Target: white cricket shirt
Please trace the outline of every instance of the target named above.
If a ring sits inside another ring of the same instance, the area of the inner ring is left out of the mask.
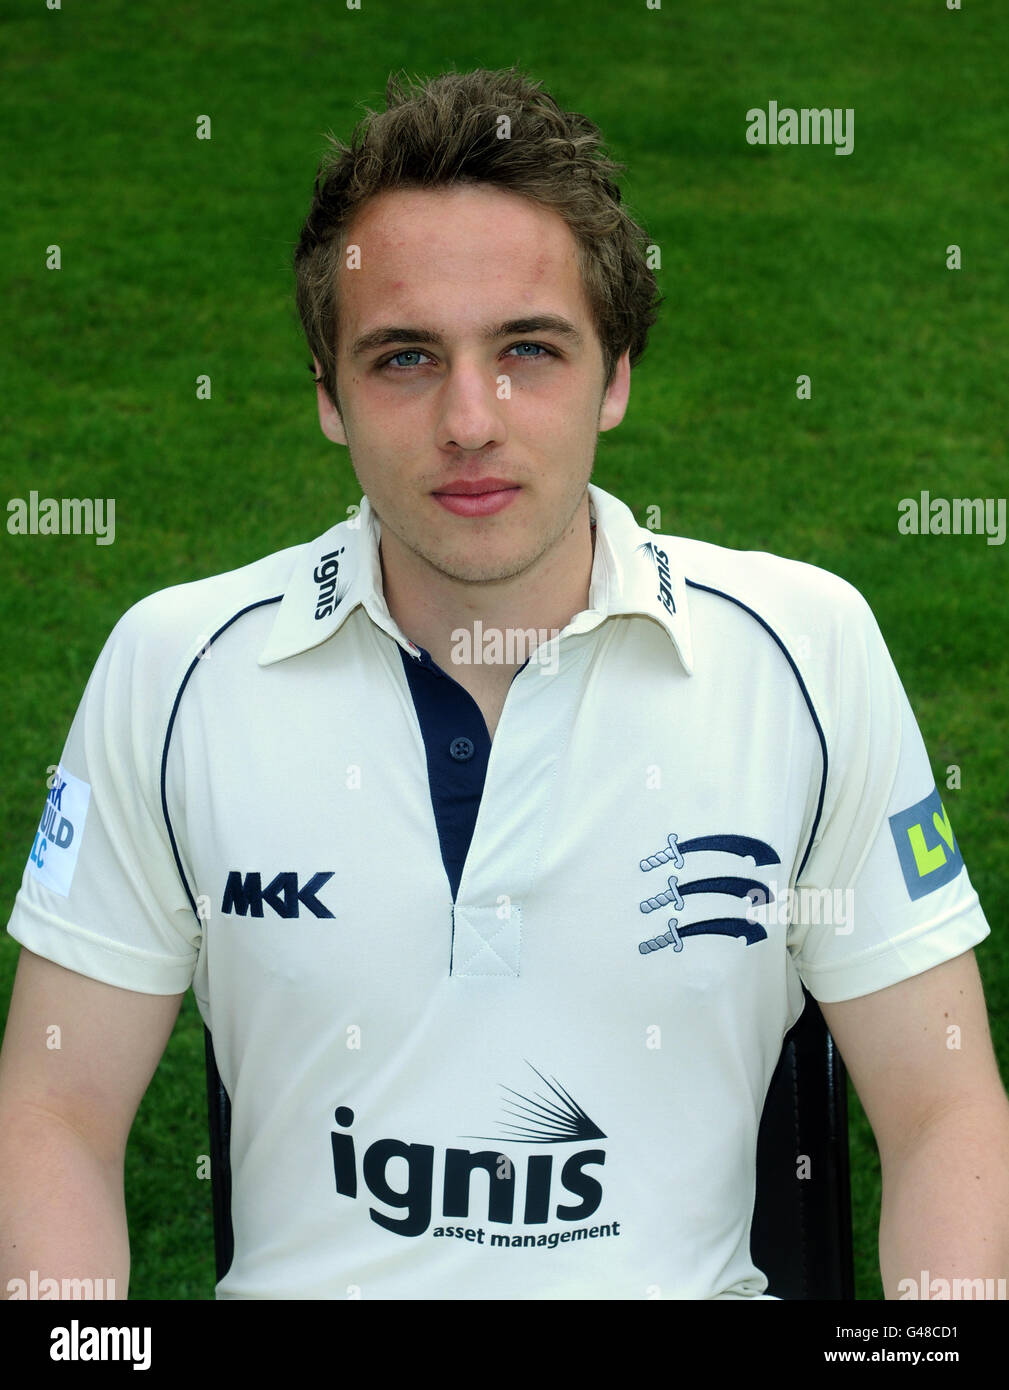
[[[989,933],[901,685],[867,604],[847,582],[806,564],[648,532],[616,497],[589,486],[597,533],[588,606],[513,679],[492,745],[474,700],[393,623],[382,596],[378,523],[369,505],[310,544],[144,599],[118,623],[92,674],[49,795],[8,930],[29,949],[83,974],[130,990],[167,995],[193,986],[232,1104],[234,1264],[218,1287],[219,1298],[722,1298],[766,1296],[749,1248],[758,1121],[784,1035],[802,1009],[801,980],[819,1001],[841,1001],[894,984],[972,948]]]

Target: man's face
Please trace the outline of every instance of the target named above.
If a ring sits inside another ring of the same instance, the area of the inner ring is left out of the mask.
[[[339,414],[319,387],[319,418],[326,436],[348,446],[356,477],[381,521],[384,564],[410,553],[445,576],[470,583],[502,580],[524,573],[562,546],[587,519],[587,490],[599,431],[621,422],[630,386],[626,353],[605,396],[603,356],[582,284],[574,237],[559,215],[498,188],[474,185],[450,189],[397,191],[379,194],[363,207],[349,230],[348,248],[360,247],[360,268],[340,267],[338,361]],[[443,503],[437,494],[461,482],[478,483],[496,479],[495,495],[478,502]]]

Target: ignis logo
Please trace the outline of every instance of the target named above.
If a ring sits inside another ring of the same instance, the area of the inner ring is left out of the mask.
[[[341,547],[338,551],[329,553],[321,557],[321,563],[313,570],[313,578],[320,587],[316,598],[315,619],[319,620],[331,615],[337,609],[340,599],[336,597],[337,581],[339,570],[339,556],[344,553],[345,547]]]
[[[354,1110],[341,1104],[333,1113],[338,1128],[330,1133],[336,1192],[343,1198],[357,1199],[360,1180],[380,1206],[368,1207],[372,1222],[401,1237],[417,1237],[428,1231],[436,1207],[444,1218],[471,1219],[473,1177],[478,1172],[486,1206],[473,1212],[472,1219],[508,1226],[515,1222],[521,1165],[501,1149],[472,1150],[452,1147],[440,1152],[432,1145],[381,1137],[368,1145],[359,1162],[354,1140],[349,1131],[355,1120]],[[519,1222],[540,1226],[553,1218],[567,1222],[584,1221],[595,1213],[604,1197],[600,1180],[584,1170],[605,1165],[604,1149],[592,1146],[556,1160],[554,1154],[538,1152],[525,1159]],[[525,1104],[517,1112],[519,1123],[510,1125],[509,1147],[523,1144],[548,1145],[607,1138],[564,1090],[547,1082],[557,1099],[517,1097]],[[524,1112],[529,1099],[539,1108],[530,1118]],[[565,1194],[577,1200],[564,1202]]]
[[[657,596],[669,613],[675,613],[675,605],[673,600],[668,557],[664,551],[655,547],[653,552],[655,557],[659,576],[659,592]]]
[[[656,596],[669,614],[675,614],[676,610],[672,592],[670,565],[669,558],[666,552],[658,547],[652,542],[647,542],[640,548],[651,556],[657,568],[659,581],[659,590]]]

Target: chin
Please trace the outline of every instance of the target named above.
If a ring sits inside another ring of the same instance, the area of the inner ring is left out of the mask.
[[[457,554],[446,557],[427,557],[432,564],[444,574],[459,581],[472,583],[500,581],[512,578],[525,570],[534,557],[512,553],[489,557],[486,553],[476,553],[469,557],[464,557]]]

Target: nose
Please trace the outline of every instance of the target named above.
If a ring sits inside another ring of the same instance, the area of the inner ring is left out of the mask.
[[[438,426],[438,443],[440,447],[476,450],[504,442],[506,435],[504,408],[507,396],[500,393],[508,391],[508,382],[500,380],[502,373],[489,374],[487,366],[472,362],[456,361],[442,385]]]

